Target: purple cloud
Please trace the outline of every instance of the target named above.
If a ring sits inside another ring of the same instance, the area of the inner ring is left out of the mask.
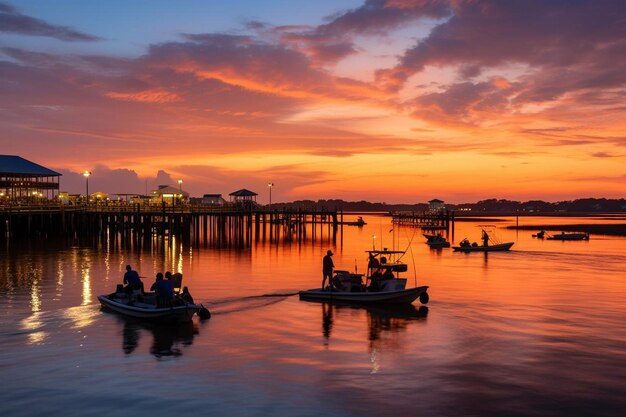
[[[101,39],[92,35],[77,31],[68,27],[55,25],[48,23],[40,19],[24,15],[16,11],[16,9],[5,3],[0,3],[0,31],[4,32],[35,36],[50,37],[66,41],[96,41]]]
[[[537,74],[527,77],[525,81],[531,90],[518,100],[538,101],[561,96],[565,92],[583,88],[617,86],[623,84],[626,79],[626,30],[623,23],[626,16],[626,3],[614,1],[517,1],[480,1],[459,0],[448,2],[453,15],[434,29],[428,37],[418,42],[416,46],[406,51],[397,66],[377,73],[378,82],[393,90],[399,89],[410,76],[421,71],[428,65],[439,66],[461,65],[471,68],[464,76],[476,76],[479,68],[492,68],[511,63],[520,63],[538,69]]]
[[[408,3],[383,0],[367,0],[362,6],[327,17],[327,23],[314,27],[290,26],[281,26],[273,29],[279,35],[282,42],[294,45],[307,53],[317,62],[336,62],[357,51],[352,40],[357,35],[385,35],[389,30],[397,28],[422,18],[442,19],[450,14],[450,7],[444,2],[425,0],[419,0]],[[256,24],[250,28],[267,30],[267,26]]]

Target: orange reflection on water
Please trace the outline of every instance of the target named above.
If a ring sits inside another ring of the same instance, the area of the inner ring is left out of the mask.
[[[45,340],[48,335],[48,333],[42,330],[44,324],[42,318],[43,313],[39,312],[34,312],[34,313],[20,321],[20,329],[28,332],[28,344],[37,344],[41,343]]]
[[[88,268],[82,269],[82,277],[81,275],[82,283],[82,305],[90,305],[92,297],[91,285],[90,272]]]
[[[85,327],[93,323],[96,317],[101,314],[100,310],[91,306],[83,305],[75,307],[68,308],[63,310],[63,316],[68,319],[72,322],[72,328],[77,329]]]

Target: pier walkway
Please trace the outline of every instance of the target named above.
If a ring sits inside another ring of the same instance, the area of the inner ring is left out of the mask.
[[[338,228],[342,227],[344,213],[336,211],[302,210],[270,210],[266,207],[236,206],[215,207],[195,205],[149,205],[108,203],[73,206],[44,204],[23,206],[0,206],[0,235],[10,240],[33,237],[66,237],[81,239],[108,234],[120,234],[123,238],[148,240],[155,236],[175,235],[185,242],[219,246],[247,246],[254,240],[299,239],[324,237],[335,240]]]

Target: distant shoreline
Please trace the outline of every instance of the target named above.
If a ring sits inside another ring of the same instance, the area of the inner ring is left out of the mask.
[[[507,226],[507,229],[540,231],[538,230],[554,231],[577,232],[585,232],[591,234],[597,234],[615,236],[626,236],[626,224],[570,224],[566,225],[537,225]]]
[[[476,218],[489,217],[598,217],[620,219],[626,220],[626,214],[622,212],[608,212],[604,213],[592,212],[531,212],[533,213],[525,212],[470,212],[454,211],[455,218],[478,217]]]

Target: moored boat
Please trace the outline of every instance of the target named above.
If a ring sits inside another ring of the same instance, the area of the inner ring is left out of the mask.
[[[367,251],[369,255],[367,274],[352,273],[347,271],[336,270],[329,287],[312,289],[299,292],[299,299],[309,301],[336,301],[369,304],[409,304],[419,298],[421,303],[425,304],[429,302],[428,286],[422,286],[406,289],[407,279],[400,277],[400,273],[408,271],[407,265],[394,258],[405,252],[391,250]]]
[[[434,234],[423,234],[423,235],[427,240],[427,242],[429,242],[435,239],[438,235]]]
[[[360,215],[356,221],[346,221],[342,222],[343,225],[358,226],[363,226],[367,224],[361,216]]]
[[[553,235],[547,237],[547,240],[589,240],[589,233],[568,233],[562,232],[559,234]]]
[[[427,240],[426,244],[432,249],[436,249],[447,248],[451,246],[449,241],[444,237],[440,234],[438,234],[431,238],[427,238]]]

